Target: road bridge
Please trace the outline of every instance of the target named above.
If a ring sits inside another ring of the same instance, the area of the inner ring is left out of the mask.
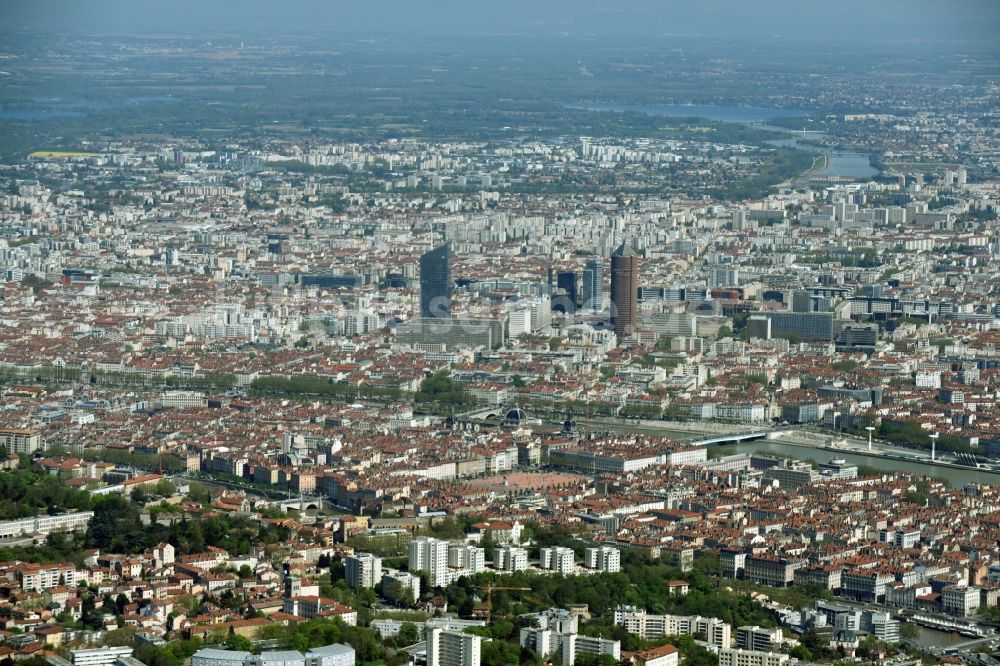
[[[694,446],[706,446],[718,444],[727,444],[766,439],[770,437],[773,431],[760,431],[756,432],[746,433],[739,434],[735,433],[706,439],[694,440],[688,443]]]
[[[321,510],[323,507],[323,498],[320,496],[302,496],[298,498],[294,498],[282,501],[278,505],[282,511],[287,512],[293,510],[303,511],[308,510]]]

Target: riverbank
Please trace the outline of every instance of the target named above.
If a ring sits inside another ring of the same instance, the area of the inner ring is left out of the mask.
[[[833,446],[829,444],[818,446],[779,437],[770,441],[778,441],[793,447],[805,449],[825,451],[835,455],[848,454],[879,459],[905,462],[952,470],[963,470],[975,471],[996,476],[996,482],[1000,484],[1000,471],[993,470],[988,468],[977,468],[961,465],[940,459],[932,461],[927,457],[901,449],[893,449],[889,451],[875,447],[869,452],[865,444],[859,441],[855,445],[844,448]]]
[[[833,459],[841,459],[852,465],[867,467],[891,474],[916,474],[942,479],[954,487],[961,487],[971,483],[987,485],[1000,485],[1000,474],[991,470],[937,463],[932,463],[928,460],[895,457],[874,452],[870,454],[866,451],[859,451],[813,446],[807,444],[786,442],[779,440],[759,440],[732,444],[718,444],[713,446],[713,450],[723,455],[742,453],[823,462]]]
[[[814,157],[813,165],[799,177],[804,177],[814,173],[820,172],[826,170],[829,166],[829,156],[825,153],[823,153]]]

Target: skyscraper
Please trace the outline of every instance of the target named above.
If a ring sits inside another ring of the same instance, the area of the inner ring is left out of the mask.
[[[602,308],[603,302],[603,273],[602,262],[600,258],[594,258],[587,261],[583,275],[583,297],[582,307],[587,310],[592,311],[598,311]]]
[[[420,258],[420,316],[426,318],[449,318],[452,287],[450,268],[450,245],[447,243],[424,254]]]
[[[621,337],[635,331],[637,320],[638,256],[630,242],[624,242],[611,256],[611,314],[610,321],[617,335]]]

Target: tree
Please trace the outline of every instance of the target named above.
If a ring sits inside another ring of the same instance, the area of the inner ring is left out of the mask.
[[[201,503],[202,502],[207,502],[211,499],[211,495],[205,486],[199,483],[192,483],[189,487],[188,494],[187,496],[193,501]]]
[[[173,483],[166,479],[162,479],[156,483],[155,490],[156,494],[162,497],[171,497],[176,493],[177,489]]]
[[[142,530],[138,516],[138,510],[120,495],[110,495],[99,499],[94,508],[94,515],[89,524],[85,541],[89,547],[94,547],[103,550],[110,549],[114,543],[119,542],[130,530],[138,532]]]
[[[521,650],[519,646],[513,643],[493,640],[494,641],[483,642],[481,648],[481,663],[485,666],[506,666],[509,664],[518,664],[523,663],[521,660]]]
[[[102,629],[104,625],[103,614],[96,609],[96,603],[93,596],[88,594],[81,600],[81,621],[84,626],[94,630]]]
[[[231,650],[250,652],[253,650],[253,643],[247,638],[237,634],[233,633],[226,639],[226,647]]]
[[[812,654],[805,646],[800,644],[791,648],[788,653],[791,657],[799,659],[801,661],[807,662],[812,661]]]
[[[920,634],[920,630],[918,626],[912,622],[900,623],[899,632],[900,636],[912,640],[916,640]],[[982,608],[991,608],[995,609],[996,607],[983,606]]]
[[[671,347],[672,336],[664,334],[659,337],[654,346],[655,351],[670,351]]]
[[[200,521],[194,521],[188,524],[187,535],[187,549],[191,552],[196,553],[205,551],[206,544],[202,526]]]
[[[800,640],[801,645],[811,652],[821,652],[825,646],[823,640],[815,629],[808,629],[801,635]]]
[[[415,644],[419,641],[419,631],[415,624],[411,622],[405,622],[401,625],[397,639],[397,644],[401,646],[407,646]]]
[[[131,499],[134,504],[141,506],[145,504],[151,498],[144,488],[140,486],[133,487],[131,494]]]
[[[440,371],[424,379],[415,397],[416,402],[438,402],[448,404],[470,404],[475,402],[471,395],[467,392],[462,384],[451,379],[447,371]]]

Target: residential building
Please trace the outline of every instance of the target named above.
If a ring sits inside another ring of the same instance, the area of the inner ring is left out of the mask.
[[[428,627],[427,631],[426,646],[427,666],[479,666],[481,662],[481,637],[461,631],[450,630],[437,627]]]
[[[520,646],[533,650],[546,658],[564,666],[572,666],[581,654],[597,657],[607,655],[616,661],[621,658],[620,642],[603,638],[578,635],[578,616],[567,610],[552,608],[535,615],[535,626],[522,628],[520,632]]]
[[[426,572],[429,584],[433,587],[445,586],[450,582],[448,568],[448,543],[431,537],[418,537],[410,541],[408,548],[408,570],[413,573]]]
[[[509,573],[528,569],[528,554],[526,549],[514,546],[505,546],[494,549],[494,566],[497,570]]]
[[[573,574],[575,570],[575,552],[570,548],[555,546],[540,549],[540,568],[555,571],[567,575]]]
[[[973,615],[980,605],[981,599],[981,593],[979,588],[971,586],[950,585],[943,588],[941,595],[942,608],[945,613],[961,617]]]
[[[70,653],[73,666],[114,666],[119,658],[124,657],[131,657],[134,648],[128,647],[99,647],[101,648],[83,649],[72,650]]]
[[[719,651],[719,666],[786,666],[791,661],[791,657],[787,654],[771,652],[766,652],[737,649],[724,649]]]
[[[4,448],[10,453],[30,455],[39,450],[43,451],[47,449],[46,441],[41,437],[39,430],[33,429],[5,428],[0,428],[0,447]]]
[[[893,574],[866,569],[845,570],[841,577],[841,595],[861,601],[879,603],[885,600],[887,587],[895,580]]]
[[[679,662],[679,652],[675,646],[668,644],[659,646],[638,652],[633,657],[636,666],[678,666]]]
[[[769,651],[778,646],[782,643],[783,637],[782,630],[778,627],[769,629],[756,626],[744,626],[736,628],[736,648],[755,651]]]
[[[609,546],[600,546],[602,547],[588,548],[585,551],[585,566],[589,569],[611,573],[615,573],[621,571],[620,553],[617,549]]]
[[[455,580],[462,576],[472,575],[485,571],[485,549],[467,544],[452,544],[448,545],[448,574],[449,580]]]
[[[644,610],[626,606],[620,606],[614,612],[613,621],[615,625],[622,626],[629,632],[647,640],[652,640],[671,635],[693,635],[719,648],[726,648],[732,646],[732,629],[729,624],[717,618],[708,618],[700,616],[664,615],[648,614]]]
[[[398,601],[408,600],[414,602],[420,598],[420,576],[403,571],[389,570],[383,573],[381,583],[381,592],[383,596]]]
[[[776,587],[787,587],[793,584],[795,571],[807,565],[805,560],[773,557],[763,555],[747,556],[745,563],[744,578],[756,583]]]
[[[382,559],[370,553],[357,553],[345,558],[345,576],[347,584],[353,588],[373,588],[382,581]]]

